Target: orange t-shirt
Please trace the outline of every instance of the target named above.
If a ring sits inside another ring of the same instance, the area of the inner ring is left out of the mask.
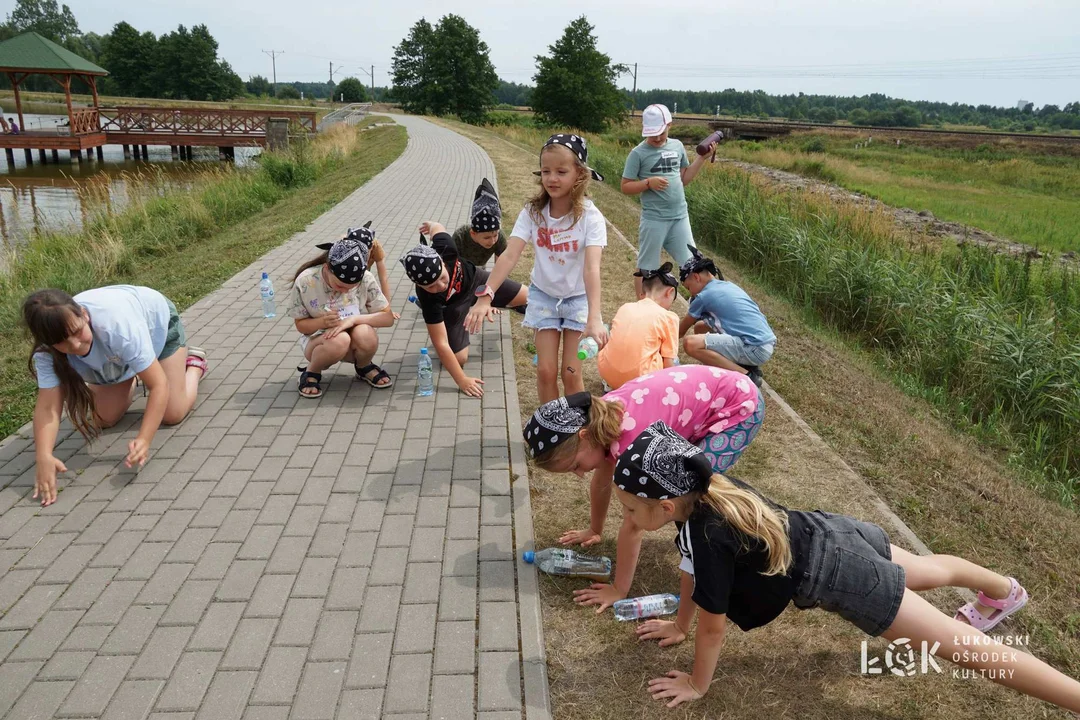
[[[611,388],[615,389],[632,379],[663,368],[663,358],[677,358],[679,320],[676,314],[663,308],[650,298],[645,298],[639,301],[622,305],[613,318],[609,342],[598,354],[597,361],[600,375]]]

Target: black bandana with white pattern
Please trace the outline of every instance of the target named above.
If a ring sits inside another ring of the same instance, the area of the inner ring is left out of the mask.
[[[361,282],[368,266],[362,243],[346,238],[331,244],[327,243],[316,245],[320,249],[328,251],[328,264],[333,275],[340,281],[351,285]]]
[[[713,472],[709,461],[702,450],[688,441],[661,421],[657,421],[643,430],[618,458],[613,479],[618,488],[644,498],[660,500],[684,496],[692,491],[707,491]]]
[[[370,254],[375,239],[374,232],[370,229],[371,221],[368,221],[364,226],[357,228],[348,228],[346,232],[346,239],[354,240],[360,243],[363,249],[363,256],[366,264],[370,265]]]
[[[415,284],[422,287],[428,286],[438,280],[443,270],[443,262],[437,251],[426,243],[426,239],[420,234],[420,244],[408,251],[400,260],[405,270],[407,277]]]
[[[490,182],[485,177],[476,191],[470,214],[470,228],[476,232],[488,232],[500,230],[501,225],[501,209],[498,197]]]
[[[561,145],[571,150],[582,164],[589,170],[593,179],[599,182],[603,182],[603,176],[587,165],[588,153],[586,140],[582,137],[575,134],[555,134],[548,139],[541,151],[541,155],[548,146],[555,145]]]
[[[722,278],[713,260],[706,257],[693,245],[688,245],[691,256],[680,268],[680,281],[685,282],[689,275],[698,272],[706,270],[717,276]]]
[[[529,450],[530,456],[534,458],[549,452],[563,441],[579,432],[587,423],[593,397],[587,392],[580,392],[548,402],[538,408],[524,427],[523,434]]]

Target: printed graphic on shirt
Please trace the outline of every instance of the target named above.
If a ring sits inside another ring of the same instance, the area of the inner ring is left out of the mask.
[[[655,173],[660,173],[677,172],[680,167],[680,156],[678,152],[672,151],[663,151],[656,163],[652,168],[650,172]]]
[[[579,241],[574,238],[574,233],[568,230],[554,231],[550,228],[542,226],[537,228],[537,247],[547,249],[555,253],[564,252],[578,252],[579,248]]]

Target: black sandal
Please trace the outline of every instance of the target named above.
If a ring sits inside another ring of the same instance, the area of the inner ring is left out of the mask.
[[[356,373],[357,377],[377,389],[387,389],[393,386],[394,381],[387,372],[377,365],[372,363],[362,368],[356,367]],[[372,377],[367,377],[367,374],[374,370],[378,372]],[[391,381],[384,384],[379,384],[379,381],[385,378]]]
[[[321,386],[322,374],[308,371],[305,367],[297,367],[301,374],[297,385],[299,394],[303,397],[313,399],[321,397],[323,393]],[[302,390],[313,388],[317,391],[314,393],[306,393]]]

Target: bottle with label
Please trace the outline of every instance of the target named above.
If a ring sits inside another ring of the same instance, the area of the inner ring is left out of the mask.
[[[429,396],[433,395],[433,374],[432,363],[428,352],[428,348],[425,347],[420,349],[420,355],[417,372],[418,380],[418,396]]]
[[[550,548],[538,551],[524,551],[523,560],[527,563],[534,563],[545,573],[558,576],[591,578],[599,582],[606,582],[610,581],[612,566],[611,558],[600,556],[589,556],[569,549],[555,548]]]
[[[636,598],[630,598],[617,601],[612,605],[617,620],[622,621],[635,620],[677,613],[679,604],[679,596],[668,593],[660,594]]]
[[[585,336],[579,342],[577,354],[579,360],[588,360],[596,357],[599,351],[599,346],[596,340],[590,336]]]
[[[275,294],[272,282],[267,272],[262,272],[259,288],[262,302],[262,307],[264,318],[272,318],[276,317],[276,311],[274,298]]]

